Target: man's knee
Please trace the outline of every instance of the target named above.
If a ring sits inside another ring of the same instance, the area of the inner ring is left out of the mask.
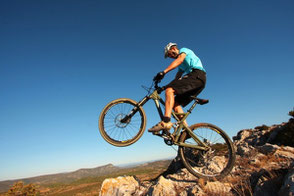
[[[183,109],[180,104],[176,102],[174,106],[174,108],[173,108],[176,113],[184,113]],[[182,115],[176,115],[181,119],[185,116],[181,114]]]
[[[176,102],[173,109],[174,109],[175,112],[177,112],[181,111],[182,107],[181,109],[181,105]]]
[[[166,89],[166,95],[174,94],[174,89],[170,87]]]

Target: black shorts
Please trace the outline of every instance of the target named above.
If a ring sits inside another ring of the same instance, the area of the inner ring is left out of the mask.
[[[175,101],[184,107],[190,103],[193,99],[191,96],[196,96],[205,88],[206,80],[206,73],[203,71],[197,69],[193,69],[193,71],[179,79],[176,79],[169,83],[166,87],[170,87],[174,89],[176,94]]]

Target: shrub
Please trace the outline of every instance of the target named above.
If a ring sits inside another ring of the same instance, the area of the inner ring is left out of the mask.
[[[294,107],[293,110],[289,111],[288,115],[292,117],[293,119],[294,117]]]
[[[33,184],[23,185],[25,184],[21,181],[17,182],[16,182],[9,190],[6,195],[11,196],[16,196],[14,195],[21,196],[35,196],[39,195],[39,187],[37,185]]]
[[[294,118],[291,118],[286,124],[282,126],[280,131],[279,131],[277,135],[270,143],[275,144],[281,145],[294,147],[294,142],[293,144],[294,138]],[[289,115],[294,117],[294,110],[293,110],[289,112]]]

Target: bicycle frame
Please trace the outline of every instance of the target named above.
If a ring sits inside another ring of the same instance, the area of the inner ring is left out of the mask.
[[[190,108],[186,113],[178,113],[172,112],[173,119],[174,117],[177,122],[177,126],[172,134],[174,137],[174,144],[179,145],[177,146],[189,147],[201,150],[206,150],[210,148],[196,136],[193,132],[184,122],[189,115],[190,115],[192,111],[195,107],[197,103],[196,101],[195,101]],[[165,108],[165,103],[161,97],[160,96],[161,90],[155,89],[153,92],[148,95],[146,95],[143,99],[139,101],[136,107],[125,117],[122,121],[126,120],[134,115],[137,111],[137,107],[138,107],[143,107],[151,98],[154,102],[158,112],[161,119],[162,121],[163,117],[163,113],[160,104],[162,104]],[[199,145],[188,144],[183,142],[179,142],[179,140],[182,130],[185,130],[198,144]],[[177,116],[183,116],[181,119]]]

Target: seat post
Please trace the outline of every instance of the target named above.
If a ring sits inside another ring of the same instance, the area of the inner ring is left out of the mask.
[[[187,111],[190,113],[192,113],[192,111],[195,107],[197,104],[197,100],[195,100],[193,104],[189,110]]]

